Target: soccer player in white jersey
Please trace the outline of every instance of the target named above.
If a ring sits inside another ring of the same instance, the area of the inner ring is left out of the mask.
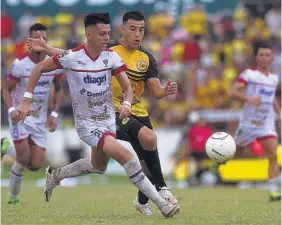
[[[75,120],[75,124],[79,137],[92,148],[92,155],[91,159],[81,159],[71,164],[57,169],[50,167],[46,168],[46,185],[44,189],[45,198],[48,202],[51,198],[53,189],[58,185],[62,179],[89,173],[104,174],[110,157],[116,160],[125,170],[132,183],[155,203],[165,217],[172,217],[178,213],[180,209],[178,205],[173,205],[161,197],[144,173],[138,160],[115,139],[116,128],[115,123],[115,110],[112,102],[111,83],[111,78],[113,74],[123,88],[124,100],[119,107],[121,118],[127,118],[131,112],[131,105],[133,94],[129,80],[125,72],[126,68],[120,57],[113,51],[106,48],[110,37],[110,17],[108,13],[91,13],[84,18],[84,22],[87,41],[85,45],[76,48],[56,55],[51,59],[46,60],[36,66],[33,71],[25,92],[24,98],[19,108],[20,117],[24,119],[30,110],[32,94],[34,87],[42,72],[52,71],[59,68],[64,68],[67,80],[69,84],[72,101]]]
[[[252,141],[257,140],[262,144],[269,162],[268,174],[269,176],[269,187],[270,191],[269,198],[270,201],[281,200],[281,195],[280,188],[281,184],[279,166],[277,160],[277,152],[278,142],[277,133],[275,127],[275,119],[280,122],[281,118],[281,110],[278,101],[275,97],[276,90],[279,84],[279,79],[278,75],[271,73],[270,68],[273,58],[271,50],[268,46],[262,45],[255,51],[257,67],[254,69],[247,69],[241,73],[236,82],[233,86],[230,94],[231,98],[239,100],[244,102],[243,113],[236,131],[235,139],[236,145],[237,143],[236,157],[242,155],[244,148],[248,146]],[[275,118],[275,114],[278,116]]]
[[[31,105],[32,107],[31,115],[23,123],[22,121],[18,122],[14,121],[12,112],[18,107],[23,97],[26,86],[32,70],[36,65],[45,59],[51,58],[44,53],[39,53],[32,51],[15,59],[11,72],[8,76],[7,83],[7,87],[12,94],[13,102],[13,107],[9,107],[9,112],[12,117],[9,121],[10,132],[16,149],[16,160],[11,169],[10,177],[9,196],[9,203],[12,204],[19,202],[18,198],[20,191],[21,182],[23,177],[24,171],[27,168],[33,171],[39,170],[43,165],[45,161],[46,135],[46,121],[49,130],[54,131],[57,126],[57,119],[60,102],[63,95],[63,91],[60,79],[61,79],[62,70],[56,70],[50,73],[43,73],[39,81],[34,85],[36,85]],[[30,27],[30,37],[37,38],[37,31],[47,41],[46,27],[41,24],[35,24]],[[48,101],[52,83],[54,83],[55,89],[54,100],[55,98],[54,108],[47,121]]]

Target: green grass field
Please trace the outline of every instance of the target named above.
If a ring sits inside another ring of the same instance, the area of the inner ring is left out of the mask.
[[[156,207],[154,207],[154,215],[150,217],[141,216],[132,206],[132,202],[136,194],[135,188],[128,184],[97,185],[89,186],[81,186],[74,188],[59,187],[54,192],[51,202],[44,202],[41,188],[36,188],[34,182],[25,181],[22,188],[21,203],[18,205],[7,205],[7,188],[2,188],[2,225],[11,224],[24,224],[33,225],[46,224],[59,225],[84,225],[88,224],[107,225],[137,225],[146,224],[163,225],[167,224],[204,225],[210,225],[214,224],[223,225],[227,224],[254,225],[260,224],[267,225],[280,225],[280,202],[271,203],[267,202],[267,191],[258,189],[243,190],[232,188],[202,188],[174,189],[173,191],[179,199],[181,211],[175,218],[169,219],[165,219],[160,213]]]

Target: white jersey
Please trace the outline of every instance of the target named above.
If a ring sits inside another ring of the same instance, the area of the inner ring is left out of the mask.
[[[43,73],[40,78],[34,90],[33,94],[32,111],[31,116],[28,116],[25,120],[25,122],[30,123],[45,123],[47,120],[48,101],[49,99],[50,89],[52,82],[56,75],[61,75],[64,70],[57,70],[47,73]],[[37,65],[32,60],[29,55],[29,53],[27,53],[14,60],[13,66],[10,74],[8,75],[9,79],[13,79],[18,81],[15,89],[12,93],[13,105],[16,109],[20,104],[24,94],[32,69]],[[45,59],[50,58],[47,55]]]
[[[260,97],[262,104],[259,106],[245,102],[243,109],[243,114],[240,121],[241,124],[260,124],[263,126],[273,126],[275,118],[274,107],[275,95],[276,89],[279,83],[278,75],[270,73],[267,75],[256,69],[247,69],[241,73],[238,79],[238,82],[242,82],[247,85],[245,91],[245,96],[252,97]]]
[[[78,132],[81,132],[96,126],[103,127],[108,127],[115,124],[115,111],[112,102],[112,93],[111,84],[112,76],[126,70],[124,63],[118,54],[109,49],[109,50],[102,51],[98,57],[94,59],[90,57],[84,45],[82,45],[74,49],[63,52],[53,57],[54,62],[58,65],[58,68],[64,68],[66,77],[69,84],[73,107],[76,128]]]

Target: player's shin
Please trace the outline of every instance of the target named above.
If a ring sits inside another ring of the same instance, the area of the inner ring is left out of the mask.
[[[13,203],[13,201],[16,201],[18,196],[20,192],[21,184],[23,176],[24,171],[26,167],[23,165],[17,162],[15,162],[11,168],[10,174],[10,178],[9,195],[9,199],[10,197],[9,203]]]
[[[93,166],[91,163],[91,159],[89,158],[85,158],[78,160],[68,165],[64,166],[60,168],[53,169],[52,174],[54,179],[58,182],[59,182],[65,178],[75,177],[91,173],[98,174],[104,174],[105,171],[101,171],[93,167]]]
[[[159,208],[163,206],[166,202],[159,194],[156,190],[155,188],[143,172],[142,168],[137,159],[136,160],[132,154],[132,158],[127,162],[123,165],[124,168],[128,176],[133,184],[148,197],[156,204]]]

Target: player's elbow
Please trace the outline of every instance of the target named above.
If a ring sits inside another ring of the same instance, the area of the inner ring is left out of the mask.
[[[229,98],[231,98],[232,99],[236,97],[237,92],[238,91],[233,88],[231,88],[231,89],[228,93]]]

